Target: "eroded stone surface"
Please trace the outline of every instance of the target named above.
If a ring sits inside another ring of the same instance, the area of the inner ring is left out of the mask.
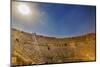
[[[35,34],[35,38],[34,39],[34,35],[29,33],[24,32],[16,30],[17,29],[13,29],[11,30],[12,32],[12,36],[11,34],[12,42],[12,64],[15,65],[20,65],[37,64],[54,63],[70,62],[85,61],[94,61],[95,59],[95,34],[93,34],[93,33],[81,36],[69,38],[60,38],[50,37],[38,35]],[[36,41],[35,39],[36,37]]]

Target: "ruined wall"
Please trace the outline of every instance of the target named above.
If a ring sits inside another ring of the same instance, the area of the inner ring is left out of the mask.
[[[53,63],[69,62],[80,61],[94,61],[95,59],[95,34],[90,34],[82,36],[75,37],[69,38],[60,38],[50,37],[38,35],[35,35],[35,38],[33,34],[28,33],[20,31],[13,29],[12,30],[12,64],[15,65],[19,65],[36,64]]]

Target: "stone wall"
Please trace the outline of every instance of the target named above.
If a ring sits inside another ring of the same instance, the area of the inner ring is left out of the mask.
[[[21,31],[17,31],[19,30],[12,29],[12,34],[11,36],[12,40],[11,44],[12,42],[12,64],[15,65],[22,65],[35,64],[39,64],[58,63],[69,62],[86,61],[95,61],[95,34],[89,34],[81,36],[68,38],[62,38],[50,37],[44,36],[28,33]]]

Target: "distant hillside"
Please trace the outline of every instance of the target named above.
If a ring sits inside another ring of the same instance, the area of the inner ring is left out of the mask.
[[[12,44],[12,64],[15,65],[22,65],[35,64],[56,63],[70,62],[87,61],[95,61],[95,52],[96,49],[95,45],[96,47],[95,41],[96,43],[96,37],[95,33],[91,33],[84,35],[75,37],[65,38],[48,37],[46,36],[38,35],[34,33],[33,34],[29,33],[28,33],[14,29],[11,29],[12,35],[11,34]]]

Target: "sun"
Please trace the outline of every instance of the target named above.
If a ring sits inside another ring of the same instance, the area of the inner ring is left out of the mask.
[[[21,14],[26,15],[30,14],[30,9],[28,5],[22,4],[20,5],[18,5],[18,10]]]

